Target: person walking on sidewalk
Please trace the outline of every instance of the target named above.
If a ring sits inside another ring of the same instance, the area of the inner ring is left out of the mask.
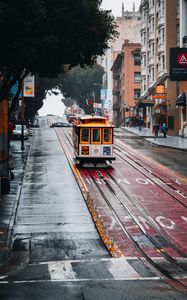
[[[138,121],[139,131],[142,131],[142,127],[144,123],[143,118],[141,117],[139,117]]]
[[[168,127],[167,127],[166,123],[163,123],[162,128],[162,132],[164,136],[165,139],[167,136]]]
[[[159,124],[155,124],[155,139],[158,138],[159,126]]]

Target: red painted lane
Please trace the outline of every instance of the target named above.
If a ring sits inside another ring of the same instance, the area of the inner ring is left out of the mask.
[[[135,196],[137,202],[145,209],[150,217],[156,222],[160,229],[167,233],[168,237],[180,247],[187,253],[187,235],[182,233],[187,232],[187,210],[180,204],[157,185],[150,182],[146,177],[141,174],[136,170],[124,162],[123,160],[117,159],[114,165],[114,169],[110,169],[111,174],[119,181],[122,186],[128,190],[131,194]],[[144,227],[149,227],[149,223],[142,221],[140,222],[144,224]]]
[[[81,170],[81,174],[87,182],[92,182],[89,187],[90,192],[94,201],[96,208],[102,218],[103,223],[106,230],[120,250],[127,256],[135,256],[133,255],[139,256],[139,252],[135,249],[130,240],[124,233],[120,227],[116,224],[115,219],[112,215],[109,208],[106,205],[102,198],[98,193],[97,189],[92,181],[91,176],[99,183],[101,181],[96,171],[94,170],[89,171],[85,170]],[[115,209],[120,217],[120,219],[127,231],[128,231],[129,235],[133,236],[137,238],[142,236],[142,232],[135,222],[130,218],[128,214],[117,200],[112,198],[109,191],[105,184],[102,186],[102,190],[106,197],[112,202]],[[142,246],[142,250],[144,250],[149,256],[154,257],[161,257],[160,253],[156,251],[151,243],[148,243],[148,245]],[[171,256],[180,256],[176,251],[172,249],[167,249]],[[148,230],[146,229],[148,235],[157,235],[151,228]],[[137,210],[130,209],[136,218]],[[106,217],[107,214],[110,217]],[[102,206],[100,205],[102,201]],[[104,170],[101,171],[104,173]]]
[[[149,181],[146,177],[141,174],[135,169],[128,164],[123,161],[119,159],[113,164],[114,168],[108,168],[111,174],[123,187],[127,189],[129,193],[135,197],[138,204],[142,206],[146,211],[149,217],[154,220],[164,234],[167,234],[168,238],[175,244],[179,247],[182,248],[185,253],[187,253],[187,237],[185,233],[187,229],[187,218],[186,209],[158,186]],[[91,194],[94,200],[98,198],[93,196],[96,189],[93,189],[93,184],[88,174],[87,175],[81,171],[81,175],[83,176],[89,190],[92,186]],[[136,209],[133,212],[139,220],[140,224],[151,234],[151,230],[150,225],[142,216],[137,216],[138,212]],[[103,188],[105,185],[102,179],[98,178],[97,173],[93,171],[93,176],[96,176],[98,184]],[[112,186],[112,179],[105,177],[111,184]],[[100,205],[97,202],[96,205]]]

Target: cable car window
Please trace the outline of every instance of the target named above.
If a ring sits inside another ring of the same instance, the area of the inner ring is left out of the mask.
[[[112,143],[112,129],[110,128],[105,128],[103,131],[103,143],[108,143],[106,144],[111,143]]]
[[[89,129],[87,128],[81,128],[81,137],[80,142],[83,143],[89,143],[90,136]]]
[[[101,143],[101,138],[100,129],[98,129],[94,128],[93,130],[92,128],[92,142],[95,143]]]

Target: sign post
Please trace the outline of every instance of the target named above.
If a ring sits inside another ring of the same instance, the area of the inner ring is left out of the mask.
[[[27,76],[26,76],[23,82],[22,103],[21,101],[21,105],[21,139],[21,149],[23,152],[25,148],[24,145],[24,125],[25,121],[24,108],[24,98],[27,97],[34,97],[35,95],[35,80],[34,76],[29,75]]]

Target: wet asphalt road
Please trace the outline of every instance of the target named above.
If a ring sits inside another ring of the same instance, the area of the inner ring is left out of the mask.
[[[155,275],[135,261],[120,260],[111,258],[99,237],[83,198],[61,148],[54,130],[48,128],[45,118],[33,138],[31,152],[27,164],[25,175],[14,231],[14,242],[10,270],[13,264],[18,264],[15,270],[6,276],[0,277],[0,300],[28,300],[32,299],[71,300],[77,299],[86,300],[101,300],[105,299],[112,300],[161,299],[168,300],[172,299],[181,300],[186,299],[185,295],[180,294],[162,281],[156,280]],[[173,152],[173,161],[176,156],[176,150],[172,150],[170,157],[165,158],[166,150],[162,149],[160,154],[159,149],[146,145],[144,141],[129,136],[126,142],[150,157],[154,158],[177,171],[181,168],[177,161],[172,165],[172,154]],[[179,160],[182,165],[182,153]],[[181,175],[186,175],[184,170]],[[121,139],[120,129],[118,133]]]
[[[126,144],[130,146],[140,154],[142,154],[163,165],[167,167],[180,175],[186,177],[187,179],[187,151],[183,151],[181,150],[164,147],[161,147],[148,142],[145,139],[123,129],[115,129],[115,138],[118,139]]]

